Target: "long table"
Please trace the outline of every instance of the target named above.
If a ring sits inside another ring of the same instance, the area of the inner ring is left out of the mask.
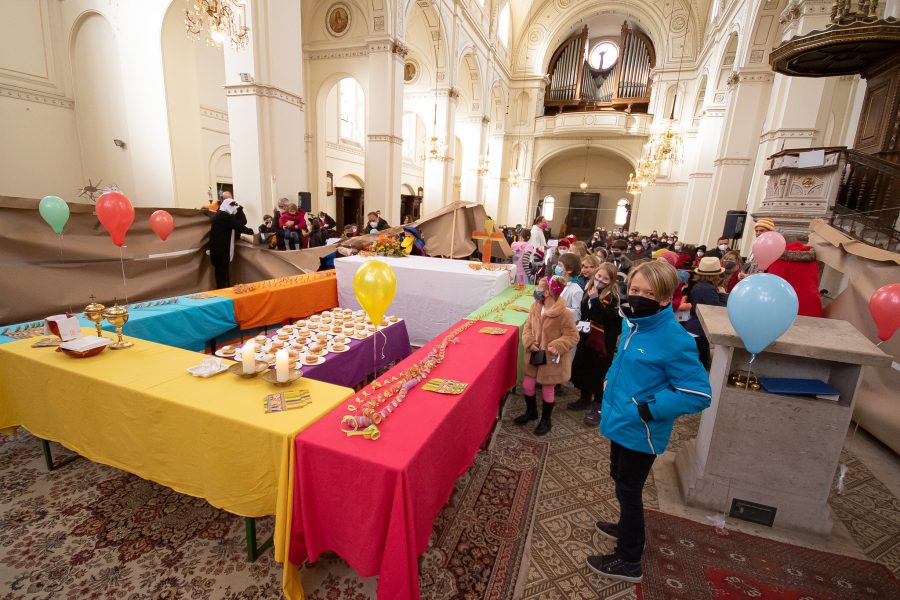
[[[294,442],[296,449],[294,507],[291,530],[290,559],[294,566],[308,558],[314,562],[324,551],[335,551],[363,576],[379,575],[378,598],[399,600],[419,598],[417,558],[426,550],[434,519],[451,495],[455,480],[471,466],[479,447],[494,424],[502,398],[515,385],[518,331],[511,325],[501,336],[479,333],[480,327],[497,325],[479,321],[459,336],[459,342],[448,347],[445,360],[430,373],[429,378],[450,378],[469,384],[461,395],[444,395],[412,388],[398,409],[380,425],[381,436],[376,442],[341,433],[341,418],[349,412],[345,403],[299,434]],[[443,334],[378,379],[389,380],[419,361],[444,338]],[[289,597],[300,597],[295,568],[285,565],[285,591]],[[358,405],[362,391],[351,402]],[[363,391],[376,393],[371,386]]]
[[[208,341],[233,329],[236,325],[232,299],[206,294],[192,294],[129,305],[129,321],[122,327],[125,335],[189,350],[202,351]],[[43,335],[43,320],[0,327],[0,344],[30,337],[39,337]],[[93,327],[92,323],[86,319],[82,313],[78,317],[84,327]],[[106,331],[113,332],[115,327],[104,321],[101,327]]]
[[[233,300],[235,318],[239,327],[245,330],[281,323],[290,319],[301,318],[338,306],[335,271],[325,271],[318,273],[313,273],[257,282],[212,291],[209,293]]]
[[[50,348],[31,348],[32,340],[20,340],[0,346],[0,430],[22,426],[41,439],[55,441],[93,461],[118,468],[183,493],[205,499],[214,506],[244,517],[275,515],[275,557],[286,554],[285,542],[292,508],[293,444],[295,435],[335,408],[352,394],[353,390],[304,378],[288,389],[307,389],[313,402],[302,409],[265,415],[262,405],[263,397],[278,390],[260,379],[244,379],[226,372],[207,379],[192,377],[185,369],[202,361],[204,355],[141,340],[128,350],[105,350],[95,357],[76,359]]]
[[[387,312],[406,319],[412,344],[421,347],[451,325],[509,287],[515,272],[506,270],[492,271],[481,269],[473,270],[466,261],[414,256],[396,257],[365,257],[357,256],[339,258],[335,262],[339,306],[360,309],[353,290],[353,279],[356,272],[366,261],[376,259],[386,263],[391,267],[397,280],[397,290],[395,298]]]
[[[525,353],[521,340],[521,333],[528,316],[528,312],[534,302],[533,295],[536,285],[527,285],[522,289],[509,288],[468,315],[466,319],[489,321],[505,325],[515,325],[519,331],[519,342],[517,376],[517,381],[521,381],[523,372]]]

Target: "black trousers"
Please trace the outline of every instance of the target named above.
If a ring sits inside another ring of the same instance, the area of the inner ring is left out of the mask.
[[[230,281],[229,268],[230,264],[227,261],[223,263],[213,263],[216,285],[216,289],[221,289],[231,287]]]
[[[610,472],[615,484],[615,491],[620,507],[620,517],[618,525],[618,539],[616,553],[624,560],[630,562],[640,562],[645,543],[645,532],[642,491],[656,456],[632,450],[610,440]]]
[[[696,347],[697,345],[699,359],[707,371],[709,371],[711,367],[711,350],[709,341],[705,336],[695,337]]]

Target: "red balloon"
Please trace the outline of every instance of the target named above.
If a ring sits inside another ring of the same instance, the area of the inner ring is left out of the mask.
[[[98,199],[96,205],[96,214],[101,224],[110,234],[114,244],[120,247],[124,245],[126,233],[134,221],[135,212],[131,203],[125,195],[117,191],[109,191],[102,194]]]
[[[165,241],[174,228],[174,220],[170,213],[164,210],[157,210],[150,215],[150,224],[152,229],[162,241]]]
[[[888,341],[900,326],[900,283],[884,285],[875,292],[870,299],[869,307],[878,329],[878,336],[881,341]]]

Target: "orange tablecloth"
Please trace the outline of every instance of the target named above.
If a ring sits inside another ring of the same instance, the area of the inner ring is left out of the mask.
[[[209,293],[232,299],[234,304],[235,319],[241,329],[249,329],[279,323],[292,318],[301,318],[338,306],[335,271],[320,272],[252,283],[212,291]]]

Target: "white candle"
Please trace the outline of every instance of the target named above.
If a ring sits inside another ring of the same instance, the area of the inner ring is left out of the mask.
[[[241,351],[241,355],[243,366],[243,371],[245,375],[255,373],[256,367],[256,359],[255,344],[252,340],[244,345]]]
[[[287,350],[280,350],[275,353],[275,359],[276,381],[280,383],[286,382],[288,380],[289,370],[289,358]]]

